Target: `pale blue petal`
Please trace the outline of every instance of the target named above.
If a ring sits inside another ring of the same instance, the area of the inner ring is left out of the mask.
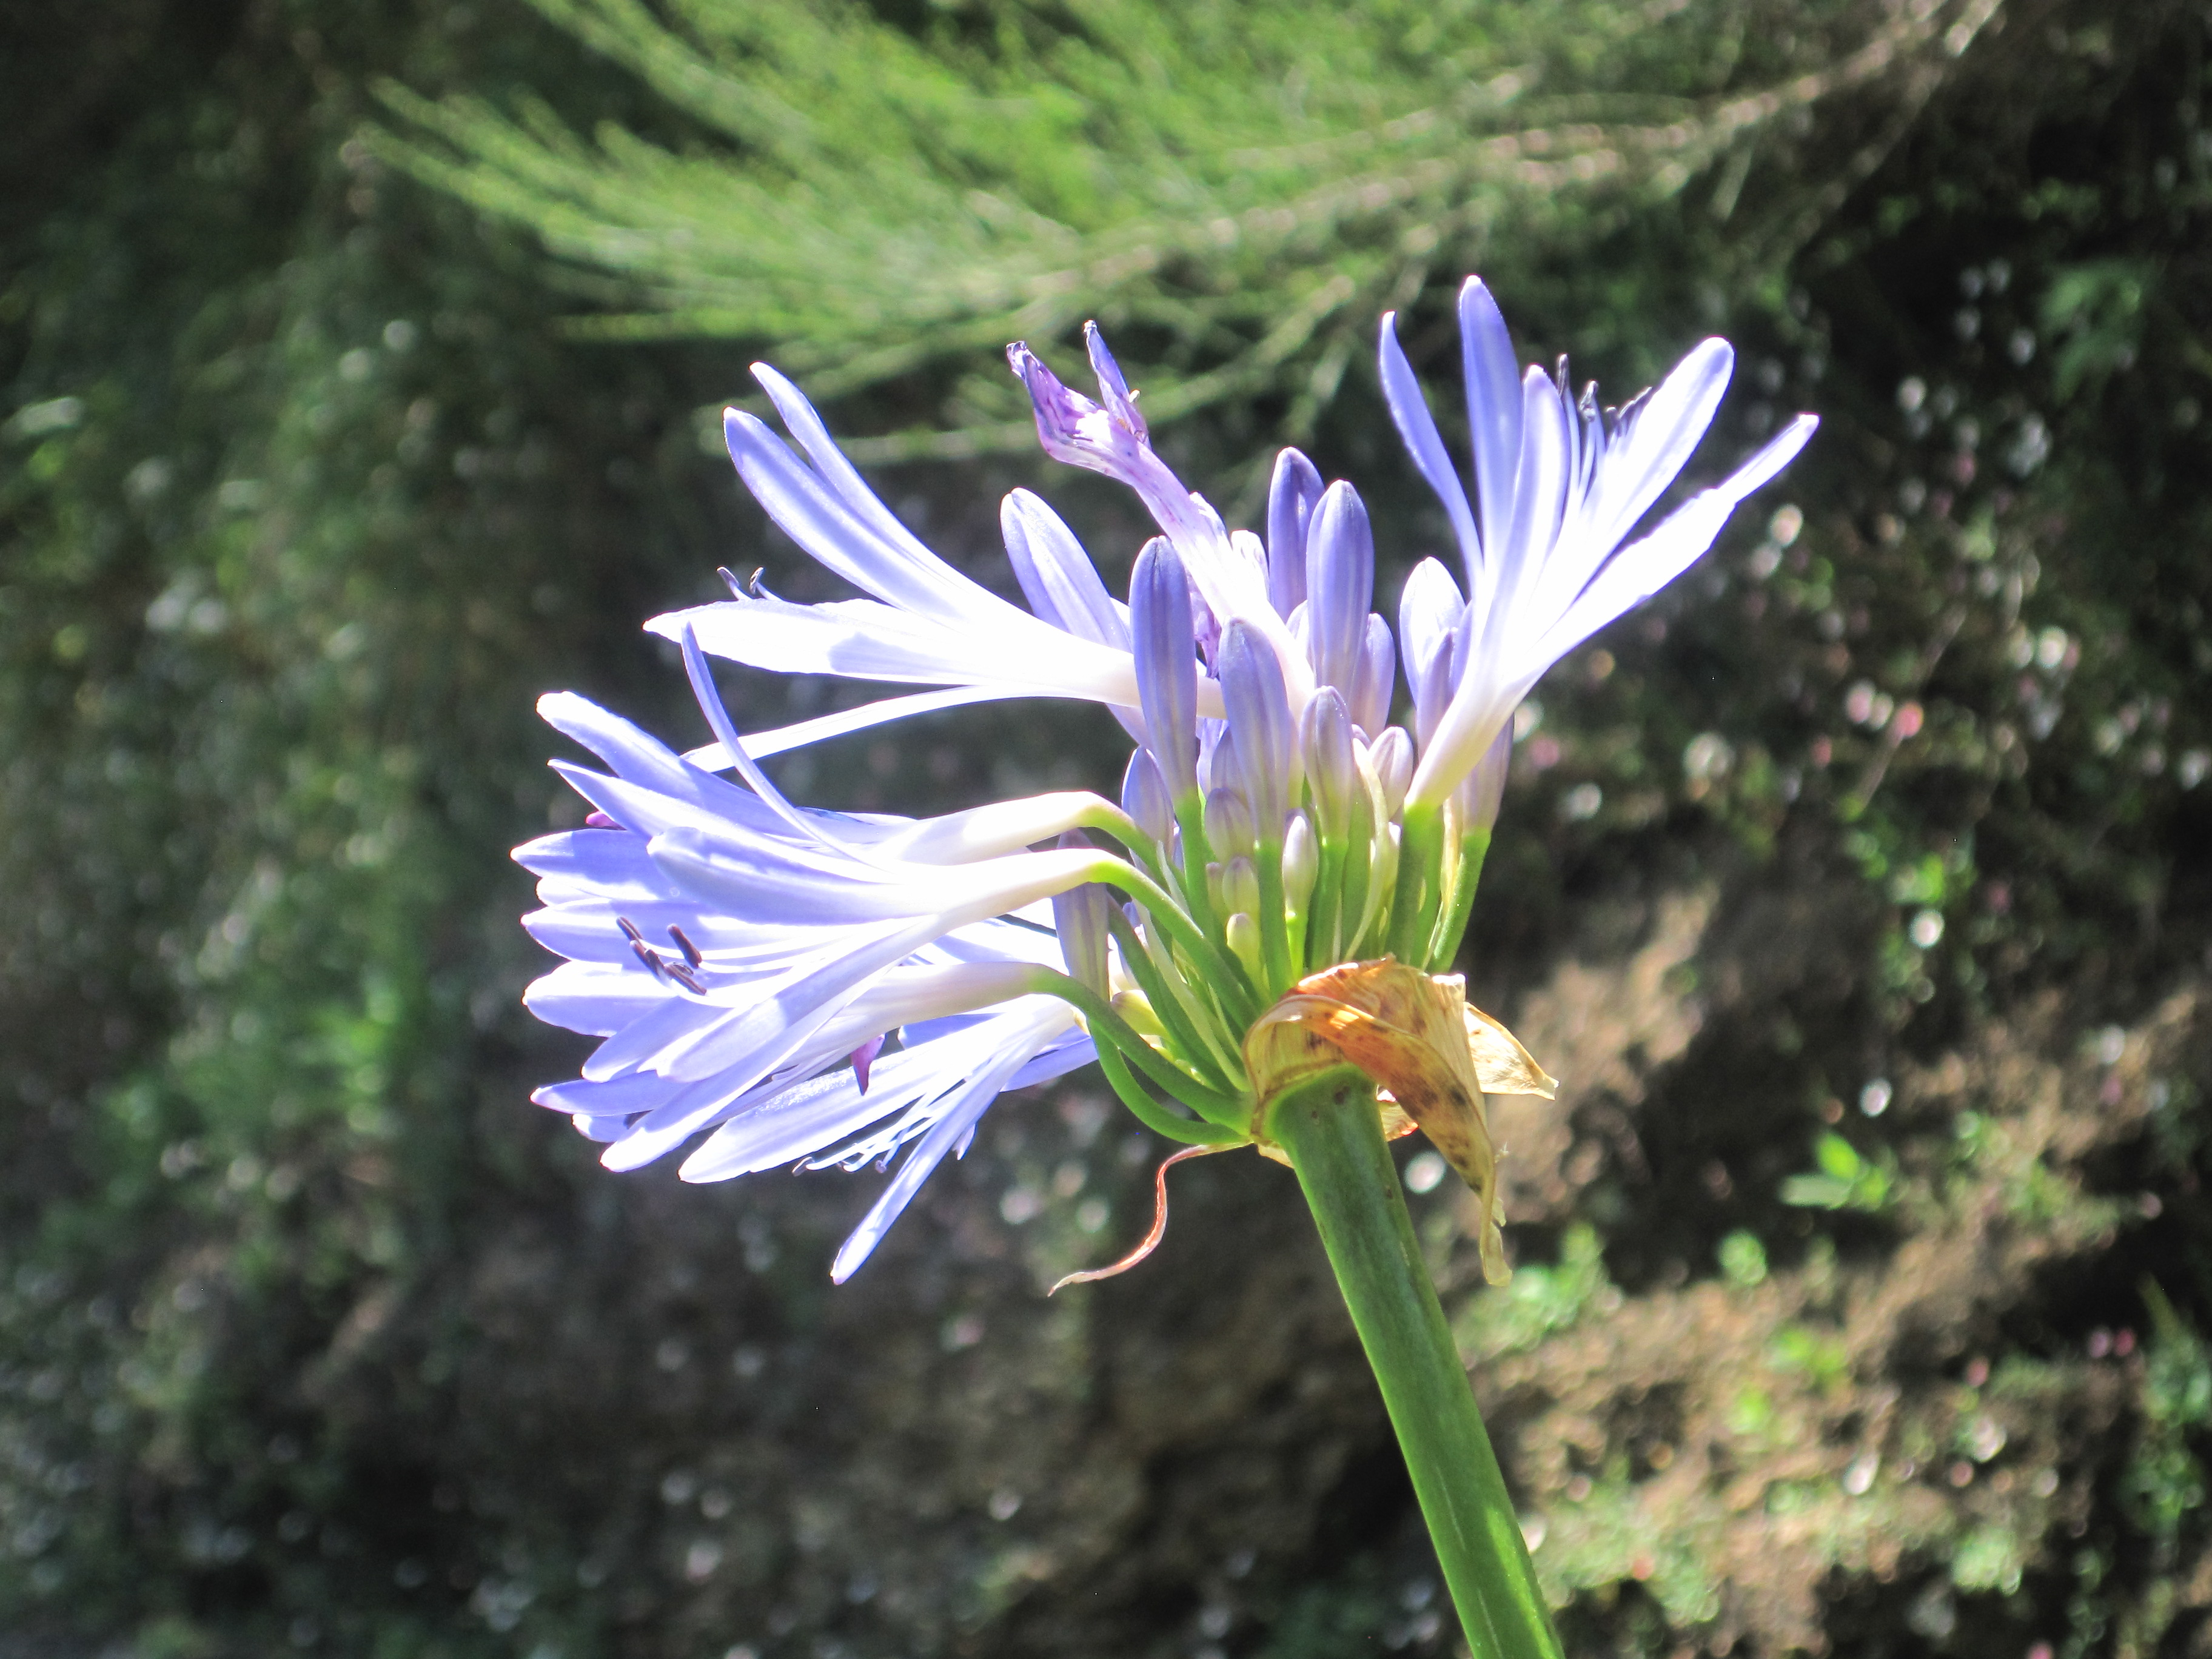
[[[538,1088],[530,1097],[533,1103],[571,1115],[594,1117],[625,1117],[653,1109],[681,1091],[684,1085],[653,1073],[634,1073],[605,1081],[574,1080]]]
[[[832,1267],[832,1280],[842,1284],[865,1261],[943,1158],[964,1141],[982,1114],[1036,1052],[1036,1044],[1063,1018],[1065,1011],[1054,1004],[1033,1017],[1030,1042],[1012,1043],[945,1099],[938,1119],[908,1154],[886,1189],[839,1251]]]
[[[1021,611],[1026,629],[951,623],[866,599],[803,606],[773,599],[720,602],[652,618],[647,629],[675,641],[689,624],[707,652],[749,665],[783,673],[827,673],[851,678],[927,684],[994,685],[1012,693],[1079,697],[1125,703],[1134,695],[1127,653],[1048,628]]]
[[[1407,360],[1395,334],[1395,313],[1386,313],[1381,322],[1379,344],[1380,374],[1386,402],[1395,423],[1416,465],[1446,511],[1468,570],[1478,568],[1481,556],[1480,543],[1463,486],[1443,445],[1418,380]]]
[[[1553,380],[1532,366],[1523,379],[1522,445],[1515,486],[1514,519],[1502,544],[1488,548],[1487,587],[1475,600],[1481,611],[1481,648],[1488,653],[1501,650],[1520,621],[1516,613],[1520,599],[1536,588],[1560,528],[1569,466],[1569,413]]]
[[[546,885],[603,894],[611,898],[634,896],[641,902],[671,895],[674,890],[649,859],[641,837],[618,830],[587,829],[542,836],[514,849],[511,856],[520,865],[541,878],[541,896]]]
[[[659,1003],[601,1042],[580,1067],[582,1077],[591,1080],[606,1080],[636,1070],[648,1069],[674,1045],[683,1042],[724,1017],[726,1011],[667,988]]]
[[[902,719],[984,702],[1039,695],[1028,688],[963,685],[881,700],[782,727],[744,735],[744,750],[758,760]],[[684,758],[693,765],[709,771],[718,771],[732,765],[732,757],[718,740],[685,752]]]
[[[1093,563],[1067,526],[1041,499],[1024,489],[1009,493],[1000,509],[1004,542],[1018,582],[1038,617],[1077,636],[1125,651],[1131,646],[1127,607],[1110,597]]]
[[[674,994],[665,983],[644,969],[633,956],[627,964],[568,962],[534,981],[524,992],[523,1003],[539,1020],[586,1035],[609,1037],[659,1010]]]
[[[1504,319],[1486,284],[1471,276],[1462,287],[1457,305],[1462,345],[1463,378],[1473,446],[1477,500],[1485,560],[1494,562],[1508,538],[1516,512],[1516,489],[1523,440],[1523,408],[1519,368]],[[1483,586],[1472,558],[1467,568],[1471,591]]]
[[[725,412],[726,443],[744,483],[775,521],[817,561],[878,599],[945,622],[1011,628],[1036,625],[1034,618],[943,563],[905,532],[854,477],[853,482],[868,506],[857,507],[826,484],[821,475],[805,466],[762,422],[732,409]]]
[[[1802,448],[1818,425],[1816,417],[1802,414],[1721,483],[1691,498],[1644,538],[1619,551],[1577,596],[1528,657],[1515,662],[1515,678],[1529,680],[1604,626],[1676,578],[1708,550],[1737,504],[1773,478]]]

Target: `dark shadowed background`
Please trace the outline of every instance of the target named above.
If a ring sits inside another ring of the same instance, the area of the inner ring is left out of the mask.
[[[679,672],[637,624],[758,565],[788,598],[833,597],[714,453],[712,414],[765,356],[801,379],[906,520],[963,568],[1008,589],[995,502],[1017,483],[1046,492],[1120,581],[1145,529],[1114,489],[1035,459],[999,346],[1020,334],[1072,372],[1084,318],[1103,320],[1182,472],[1246,524],[1279,441],[1356,480],[1377,518],[1382,599],[1448,534],[1380,412],[1371,331],[1390,307],[1441,410],[1458,404],[1449,296],[1469,270],[1492,280],[1527,357],[1568,351],[1619,400],[1717,329],[1740,348],[1738,382],[1692,477],[1708,477],[1791,410],[1823,413],[1818,444],[1677,587],[1559,665],[1531,705],[1466,959],[1474,994],[1565,1082],[1559,1102],[1501,1101],[1513,1285],[1486,1291],[1449,1182],[1412,1200],[1573,1652],[2075,1658],[2211,1652],[2212,1222],[2202,1193],[2212,1072],[2212,279],[2207,8],[2195,0],[1671,0],[1566,4],[714,3],[97,0],[0,24],[0,1656],[866,1659],[915,1654],[1284,1659],[1453,1652],[1457,1641],[1378,1402],[1286,1172],[1243,1155],[1180,1170],[1168,1243],[1139,1273],[1045,1300],[1043,1287],[1139,1234],[1162,1153],[1091,1077],[1002,1103],[852,1284],[825,1276],[878,1176],[616,1177],[527,1092],[580,1057],[517,1001],[544,960],[514,924],[530,894],[507,848],[581,814],[549,773],[535,695],[572,686],[684,744],[702,740]],[[778,763],[785,787],[818,805],[919,811],[1118,776],[1117,732],[1097,711],[1000,706],[921,720]],[[858,691],[729,675],[742,724],[777,725]]]

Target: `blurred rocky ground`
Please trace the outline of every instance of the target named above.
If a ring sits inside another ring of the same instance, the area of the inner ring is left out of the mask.
[[[554,786],[533,696],[568,684],[687,742],[696,714],[638,621],[761,564],[795,598],[823,597],[698,441],[696,411],[738,391],[755,341],[580,339],[564,320],[605,299],[584,273],[375,160],[376,84],[554,99],[562,121],[698,142],[642,84],[519,6],[112,0],[0,24],[0,1654],[823,1659],[933,1654],[1295,1658],[1451,1652],[1456,1641],[1385,1422],[1286,1172],[1242,1154],[1177,1169],[1166,1243],[1136,1273],[1044,1297],[1142,1232],[1161,1154],[1094,1079],[1003,1103],[851,1285],[825,1271],[876,1178],[825,1175],[690,1189],[664,1170],[617,1179],[526,1093],[580,1050],[522,1014],[528,888],[505,849],[578,811]],[[2212,1647],[2206,1091],[2212,1083],[2212,568],[2208,546],[2205,10],[2046,3],[1981,9],[1948,70],[1857,116],[1865,166],[1792,219],[1791,180],[1726,156],[1650,203],[1498,258],[1526,355],[1574,348],[1617,395],[1717,326],[1744,351],[1712,459],[1800,406],[1823,411],[1820,447],[1678,588],[1564,663],[1532,704],[1467,960],[1473,993],[1565,1081],[1559,1103],[1501,1101],[1514,1282],[1483,1290],[1461,1201],[1412,1141],[1399,1147],[1423,1233],[1575,1652],[2192,1656]],[[1115,775],[1105,720],[1051,708],[966,712],[785,764],[785,784],[822,805],[913,810]],[[1021,459],[884,469],[886,499],[949,556],[1002,583],[994,502],[1014,483],[1043,488],[1110,559],[1139,538],[1126,503]],[[1443,539],[1356,362],[1302,441],[1363,487],[1396,576]],[[1234,501],[1287,396],[1163,428],[1180,463]],[[1714,37],[1856,28],[1876,7],[1693,10]],[[1448,387],[1451,271],[1410,298],[1408,343]],[[835,694],[731,680],[748,726]],[[1738,234],[1752,210],[1814,227],[1763,265]],[[873,430],[922,406],[898,385],[838,416]]]

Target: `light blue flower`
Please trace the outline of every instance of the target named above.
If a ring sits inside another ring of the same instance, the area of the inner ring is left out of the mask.
[[[1678,575],[1707,550],[1736,505],[1779,473],[1811,438],[1816,417],[1799,415],[1723,481],[1694,495],[1637,541],[1622,544],[1684,467],[1713,418],[1733,369],[1733,349],[1717,337],[1697,345],[1660,386],[1614,410],[1600,407],[1594,383],[1574,399],[1563,360],[1556,379],[1534,365],[1521,372],[1496,302],[1479,278],[1468,277],[1457,301],[1476,501],[1472,507],[1387,315],[1381,327],[1380,371],[1391,414],[1417,465],[1443,505],[1456,535],[1468,586],[1464,594],[1442,565],[1427,560],[1408,581],[1401,617],[1423,752],[1408,796],[1418,804],[1440,803],[1460,787],[1506,729],[1515,708],[1550,665]]]
[[[1094,326],[1085,333],[1101,399],[1073,392],[1025,346],[1009,349],[1049,453],[1130,484],[1161,531],[1137,556],[1127,604],[1110,596],[1073,532],[1034,494],[1011,494],[1000,525],[1027,610],[984,588],[930,552],[866,486],[798,390],[764,366],[755,369],[799,450],[744,413],[725,416],[732,459],[764,509],[813,557],[867,597],[799,605],[755,589],[647,624],[678,643],[712,740],[681,755],[573,693],[548,696],[540,712],[608,769],[554,763],[593,810],[588,825],[517,849],[541,884],[532,935],[568,960],[526,993],[539,1018],[602,1039],[577,1079],[537,1091],[627,1170],[689,1146],[683,1177],[708,1182],[780,1166],[896,1169],[833,1267],[844,1279],[999,1095],[1097,1060],[1131,1111],[1164,1135],[1199,1145],[1240,1144],[1255,1133],[1243,1044],[1261,1012],[1310,974],[1390,951],[1427,969],[1449,962],[1505,781],[1512,708],[1546,666],[1701,555],[1734,506],[1795,455],[1813,426],[1802,416],[1736,472],[1623,547],[1709,425],[1729,374],[1727,345],[1707,341],[1656,392],[1614,413],[1534,370],[1519,377],[1496,307],[1472,279],[1461,296],[1476,495],[1472,507],[1384,319],[1381,368],[1393,416],[1455,528],[1468,586],[1425,560],[1404,586],[1396,633],[1374,610],[1375,545],[1364,505],[1292,449],[1278,459],[1261,538],[1231,529],[1157,456],[1132,392]],[[757,764],[765,757],[935,708],[1029,695],[1102,702],[1135,741],[1117,804],[1084,791],[1049,793],[921,821],[810,811],[785,799]],[[708,653],[759,668],[930,687],[779,730],[740,736],[711,681]],[[1389,724],[1403,665],[1411,729]]]

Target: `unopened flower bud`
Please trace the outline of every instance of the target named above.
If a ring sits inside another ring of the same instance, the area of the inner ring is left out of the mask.
[[[1388,723],[1395,682],[1396,658],[1395,641],[1389,625],[1380,615],[1370,613],[1367,618],[1350,705],[1354,724],[1369,733],[1377,732]]]
[[[1459,793],[1466,831],[1489,831],[1496,823],[1510,768],[1513,739],[1513,724],[1508,720],[1484,757],[1461,787]]]
[[[1284,817],[1295,801],[1300,780],[1298,734],[1291,717],[1280,664],[1272,646],[1249,625],[1232,621],[1224,632],[1218,665],[1224,701],[1258,836],[1271,842],[1281,834]]]
[[[1239,911],[1229,916],[1225,927],[1225,941],[1230,950],[1256,981],[1263,977],[1261,933],[1255,919],[1250,913]]]
[[[1319,846],[1307,816],[1302,811],[1291,814],[1285,836],[1282,855],[1282,878],[1286,901],[1293,912],[1304,913],[1319,868]]]
[[[1285,448],[1279,456],[1269,492],[1267,545],[1269,599],[1278,613],[1287,617],[1305,600],[1307,591],[1305,563],[1308,526],[1323,490],[1322,480],[1310,460],[1295,448]]]
[[[1179,800],[1196,789],[1197,720],[1197,665],[1190,592],[1182,562],[1164,538],[1156,538],[1139,553],[1131,580],[1131,628],[1135,672],[1151,749],[1172,798]]]
[[[1413,775],[1415,760],[1412,739],[1402,728],[1393,726],[1385,729],[1370,750],[1370,763],[1381,793],[1386,818],[1397,818]]]
[[[1345,699],[1334,687],[1323,685],[1309,702],[1301,721],[1301,748],[1317,816],[1316,827],[1326,842],[1341,843],[1349,825],[1354,797],[1362,788],[1353,756],[1351,721]]]
[[[1124,989],[1115,994],[1110,1000],[1113,1010],[1141,1036],[1157,1037],[1164,1035],[1164,1028],[1149,1000],[1140,989]]]
[[[1109,909],[1113,901],[1108,888],[1095,883],[1086,883],[1054,896],[1052,902],[1055,930],[1069,975],[1101,996],[1110,994],[1108,975]],[[1089,847],[1089,840],[1079,831],[1066,831],[1058,840],[1062,849]]]
[[[1164,847],[1174,830],[1172,805],[1164,782],[1148,750],[1139,748],[1133,751],[1125,774],[1121,800],[1122,809],[1146,836]]]
[[[1260,906],[1260,887],[1255,866],[1249,858],[1239,856],[1230,860],[1223,866],[1223,908],[1233,912],[1240,911],[1256,914]]]
[[[1316,679],[1350,695],[1355,687],[1372,597],[1374,563],[1373,538],[1366,511],[1355,489],[1341,480],[1325,491],[1309,526],[1307,545],[1307,581],[1310,654]]]
[[[1242,794],[1231,788],[1217,787],[1207,795],[1205,808],[1205,827],[1212,851],[1224,858],[1249,855],[1255,845],[1255,827],[1252,811]]]

